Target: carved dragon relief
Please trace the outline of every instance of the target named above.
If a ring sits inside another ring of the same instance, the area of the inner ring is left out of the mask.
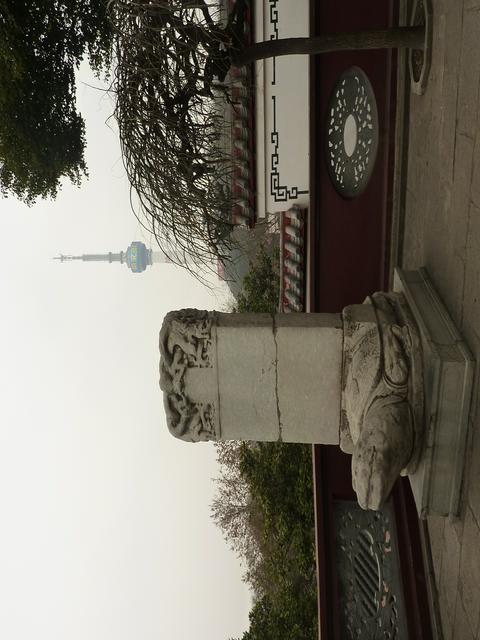
[[[217,439],[219,435],[216,423],[216,411],[213,403],[193,402],[185,391],[185,373],[188,368],[212,368],[214,360],[212,349],[212,326],[214,322],[214,312],[201,311],[194,309],[186,309],[168,313],[165,317],[160,334],[159,346],[161,355],[160,366],[160,387],[164,394],[164,403],[169,431],[176,437],[187,441],[194,442]]]
[[[358,313],[359,306],[346,307],[343,312],[344,328],[344,355],[342,393],[342,417],[340,429],[340,445],[343,451],[352,454],[352,479],[359,503],[363,508],[378,509],[388,496],[398,475],[413,472],[417,465],[422,443],[423,423],[423,386],[420,342],[417,329],[400,294],[376,293],[365,301],[372,311],[369,321],[360,320]]]

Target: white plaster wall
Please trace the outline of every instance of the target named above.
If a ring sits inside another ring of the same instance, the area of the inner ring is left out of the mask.
[[[285,56],[258,62],[256,66],[256,83],[257,179],[257,215],[262,218],[269,212],[285,211],[294,204],[309,207],[309,56]],[[255,40],[260,41],[278,38],[309,36],[309,0],[257,0],[255,7]]]

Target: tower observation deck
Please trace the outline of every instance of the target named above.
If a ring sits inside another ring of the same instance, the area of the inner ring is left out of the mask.
[[[77,256],[65,255],[62,254],[54,259],[64,262],[77,260],[85,262],[106,262],[111,263],[116,262],[127,265],[133,273],[140,273],[146,270],[146,268],[154,263],[170,262],[169,258],[161,252],[154,252],[146,247],[145,243],[138,241],[133,241],[129,246],[125,252],[101,254],[86,254]]]

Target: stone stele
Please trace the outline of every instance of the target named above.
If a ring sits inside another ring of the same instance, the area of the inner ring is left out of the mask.
[[[411,473],[416,467],[421,447],[423,418],[423,389],[421,350],[416,325],[410,315],[402,294],[375,294],[363,304],[346,307],[342,314],[230,314],[187,309],[169,313],[165,318],[160,334],[160,379],[169,430],[177,437],[190,442],[233,439],[242,440],[337,444],[352,456],[353,485],[360,505],[366,509],[378,509],[388,496],[399,473]]]

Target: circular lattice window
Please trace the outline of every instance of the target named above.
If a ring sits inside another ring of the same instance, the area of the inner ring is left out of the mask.
[[[360,194],[366,187],[371,176],[375,162],[378,144],[378,118],[376,102],[372,87],[365,73],[359,67],[351,67],[341,75],[331,95],[327,115],[327,133],[326,142],[327,164],[331,180],[339,194],[348,198],[352,198]]]

